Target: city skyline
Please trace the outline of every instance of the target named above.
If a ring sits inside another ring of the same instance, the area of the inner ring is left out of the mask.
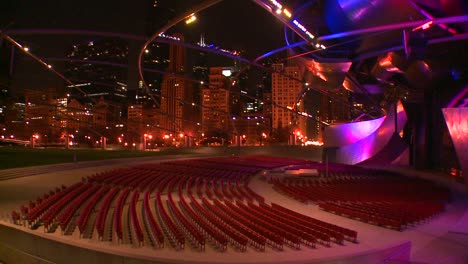
[[[88,1],[83,1],[73,4],[61,3],[57,4],[53,1],[37,3],[26,1],[20,1],[11,7],[14,18],[5,17],[0,26],[6,30],[29,29],[63,29],[62,34],[21,34],[17,36],[18,40],[29,47],[33,53],[47,61],[47,58],[64,58],[67,51],[70,47],[80,41],[84,43],[100,39],[103,37],[92,35],[84,36],[78,31],[113,32],[122,36],[129,35],[146,38],[156,30],[155,25],[162,26],[166,21],[155,22],[149,17],[162,12],[167,13],[168,5],[175,5],[173,12],[186,9],[201,1],[191,1],[183,4],[166,1],[158,1],[158,5],[151,11],[147,7],[152,1],[137,3],[117,4],[107,1],[96,3]],[[270,30],[282,31],[282,27],[266,12],[251,2],[246,3],[248,8],[241,9],[238,3],[231,1],[225,1],[200,13],[196,22],[191,25],[179,24],[167,33],[181,32],[185,36],[187,43],[196,43],[203,34],[208,44],[212,43],[217,46],[230,50],[242,50],[252,54],[246,54],[248,58],[252,59],[264,52],[283,46],[285,41]],[[42,82],[51,83],[56,86],[58,82],[55,76],[44,74],[42,69],[27,58],[19,58],[15,63],[16,71],[19,76],[13,85],[18,89],[29,84],[21,73],[30,70],[39,73],[34,83]],[[258,20],[259,16],[267,31],[256,32],[248,23],[254,23],[258,27]],[[234,14],[243,9],[244,18],[240,19]],[[141,48],[143,42],[139,41],[131,48]],[[60,70],[60,62],[51,62],[55,66]],[[65,15],[72,10],[77,14],[73,16]],[[151,22],[154,28],[149,29]]]
[[[266,136],[272,136],[271,119],[268,112],[266,117],[262,108],[263,92],[267,92],[272,84],[261,80],[271,73],[265,73],[265,69],[258,69],[254,71],[250,68],[246,70],[241,62],[200,50],[180,47],[175,49],[176,45],[155,42],[145,50],[144,66],[151,70],[145,73],[145,82],[150,82],[149,91],[145,91],[141,81],[136,74],[136,69],[131,67],[135,62],[136,51],[141,47],[142,40],[128,39],[114,39],[102,36],[79,36],[68,39],[59,45],[69,45],[55,50],[65,50],[66,54],[62,60],[60,57],[40,58],[49,63],[59,63],[63,60],[67,65],[54,64],[54,70],[65,73],[68,83],[57,97],[63,96],[64,91],[70,96],[79,100],[69,101],[79,111],[72,110],[77,116],[84,108],[93,115],[93,108],[99,118],[107,120],[113,126],[123,122],[118,119],[137,120],[144,121],[136,116],[144,116],[147,122],[151,121],[153,126],[175,132],[182,131],[193,137],[204,132],[225,134],[230,128],[230,123],[251,117],[241,116],[240,109],[255,102],[259,105],[253,108],[258,110],[252,120],[262,118],[261,126],[266,128],[256,129],[255,133]],[[186,25],[182,23],[169,31],[162,37],[183,42],[187,36],[186,43],[193,43],[197,40],[196,45],[207,50],[214,49],[218,52],[246,56],[246,47],[249,46],[249,52],[270,46],[281,45],[278,40],[269,42],[257,35],[253,39],[244,25],[249,22],[245,19],[233,21],[235,25],[242,32],[240,39],[248,42],[239,46],[239,40],[226,42],[231,45],[240,47],[241,52],[213,44],[209,38],[216,25],[205,27],[203,32],[196,28],[208,22],[209,15],[202,11],[194,25]],[[12,80],[13,94],[20,94],[22,89],[39,90],[54,88],[59,94],[64,82],[26,56],[19,51],[12,57],[12,64],[15,70]],[[224,87],[224,92],[229,91],[235,94],[229,95],[235,100],[239,100],[237,110],[232,111],[230,100],[223,106],[209,106],[203,101],[202,96],[203,85],[199,85],[198,82],[208,81],[207,73],[195,72],[206,67],[203,71],[208,72],[211,67],[234,67],[245,72],[240,77],[236,86],[242,85],[237,90]],[[145,17],[139,19],[138,23],[143,26],[137,29],[118,23],[112,29],[110,25],[93,26],[94,31],[107,30],[114,30],[118,28],[127,28],[128,32],[122,32],[121,36],[131,33],[150,34],[172,17],[175,9],[166,1],[146,2]],[[213,132],[217,129],[210,128],[204,123],[209,122],[203,118],[212,107],[222,107],[218,111],[227,115],[223,122],[226,122],[222,131]],[[24,45],[28,45],[28,51],[36,55],[35,51],[48,51],[39,45],[35,46],[35,35],[21,35],[17,37]],[[175,67],[170,55],[172,50],[188,50],[189,57],[184,55],[183,67],[179,61],[179,66]],[[227,4],[214,7],[214,18],[218,17],[225,9],[229,9],[235,13],[232,6],[238,6],[233,2],[227,0]],[[83,18],[85,27],[104,15],[95,10]],[[56,27],[61,21],[65,21],[64,25],[73,21],[59,15],[50,21],[51,26]],[[268,13],[256,6],[254,10],[249,10],[254,14],[260,13],[269,21],[275,22]],[[105,104],[114,109],[108,115],[98,114],[96,105],[103,109]],[[157,110],[150,108],[149,112],[137,105],[145,100],[156,106]],[[26,19],[23,13],[23,19],[19,19],[19,25],[27,26],[27,24],[38,19],[36,15]],[[249,128],[250,121],[239,130],[254,133]],[[81,34],[82,29],[76,31],[77,23],[71,29],[71,37],[75,33]],[[215,39],[223,44],[223,34],[215,34]],[[86,121],[102,127],[108,127],[108,125],[98,125],[97,118]],[[64,3],[52,9],[54,13],[59,9],[68,8]],[[133,6],[128,12],[133,13],[145,6]],[[233,25],[228,22],[221,27],[221,33]],[[170,84],[182,86],[170,93]],[[188,92],[189,96],[178,96],[185,94],[187,89],[194,90],[195,94]],[[122,71],[117,69],[127,66],[126,78]],[[168,99],[170,94],[176,99],[172,104]],[[39,37],[45,37],[54,30],[50,28],[50,32],[44,31],[45,35]],[[33,72],[32,76],[25,76],[24,72]],[[285,110],[287,105],[275,104]],[[234,134],[240,133],[234,124]],[[85,10],[77,6],[77,13]],[[300,86],[300,80],[291,80]],[[30,12],[34,9],[33,5],[26,10]],[[52,39],[62,38],[59,36],[51,36]],[[194,38],[194,34],[199,34],[199,39]],[[232,22],[228,16],[223,19]],[[43,26],[47,24],[42,21],[39,25]],[[35,14],[40,13],[40,9],[33,12]],[[230,38],[235,33],[229,31]],[[34,85],[27,83],[33,79]],[[46,39],[42,44],[52,41]],[[202,61],[198,60],[201,56],[205,57]],[[181,104],[185,110],[178,109]],[[254,73],[250,79],[248,73]],[[289,123],[283,129],[289,129]],[[154,18],[163,17],[162,21]],[[173,34],[178,29],[181,33]],[[117,5],[116,10],[123,7]],[[174,74],[180,77],[170,77]],[[163,71],[170,74],[161,74]],[[256,121],[256,126],[261,125]],[[71,39],[77,39],[73,43]],[[68,34],[65,29],[64,34]],[[115,70],[111,69],[117,66]]]
[[[20,10],[18,19],[4,18],[16,22],[5,24],[6,32],[23,47],[10,54],[10,70],[9,92],[16,93],[33,87],[38,90],[53,88],[57,90],[67,82],[66,88],[75,88],[79,91],[81,86],[91,82],[84,80],[76,84],[66,80],[62,80],[49,72],[54,70],[58,74],[64,71],[59,62],[74,59],[94,63],[88,56],[61,58],[36,55],[46,50],[59,52],[58,45],[76,46],[97,44],[113,33],[118,32],[114,37],[124,38],[127,43],[127,52],[124,56],[127,62],[118,62],[120,67],[127,65],[127,79],[119,83],[116,78],[109,78],[123,91],[135,91],[135,99],[151,97],[157,108],[164,96],[162,89],[165,78],[148,77],[146,70],[157,76],[178,74],[177,78],[192,81],[194,85],[182,85],[194,89],[196,95],[191,98],[178,99],[178,104],[190,104],[203,108],[199,83],[206,79],[206,73],[200,72],[191,76],[190,71],[195,69],[207,72],[210,67],[228,67],[233,64],[240,69],[239,73],[248,72],[257,66],[252,58],[283,44],[274,44],[282,42],[279,21],[253,3],[249,1],[255,12],[244,6],[244,10],[249,10],[240,20],[236,13],[240,5],[234,1],[227,1],[199,13],[194,23],[180,23],[163,34],[155,48],[154,42],[143,51],[142,46],[143,39],[149,36],[174,16],[201,2],[196,0],[183,4],[166,1],[148,1],[129,6],[121,3],[115,6],[100,3],[95,5],[85,1],[73,7],[77,14],[73,19],[65,15],[72,8],[67,4],[62,3],[48,8],[47,3],[26,5],[27,1],[20,1],[16,6],[16,11]],[[405,98],[405,80],[391,80],[366,78],[369,73],[379,73],[374,69],[368,67],[376,61],[366,60],[357,65],[363,69],[350,72],[351,62],[331,63],[313,59],[314,57],[321,58],[329,50],[328,43],[313,42],[314,54],[310,56],[296,55],[301,57],[300,70],[304,75],[297,78],[290,76],[292,82],[299,86],[295,90],[296,95],[287,95],[291,98],[298,98],[293,102],[282,102],[281,98],[272,99],[272,115],[277,110],[296,113],[282,115],[288,125],[293,126],[293,114],[303,116],[316,123],[308,125],[316,130],[310,134],[320,137],[321,124],[327,125],[337,122],[345,122],[357,119],[375,118],[383,113],[377,109],[376,103],[383,98],[389,102],[398,98]],[[265,81],[273,70],[259,66],[261,74],[254,78],[250,76],[236,79],[238,89],[230,93],[239,93],[243,109],[248,104],[262,100],[266,97],[257,91],[269,91],[272,82]],[[281,20],[289,16],[295,35],[285,34],[286,41],[297,41],[298,37],[313,39],[322,33],[323,25],[318,25],[314,28],[301,22],[291,15],[287,9],[279,8],[276,1],[269,1],[270,10],[276,7],[280,12],[271,12]],[[187,64],[182,72],[165,67],[171,63],[166,57],[155,57],[160,47],[171,45],[182,46],[193,53],[187,57]],[[351,97],[345,89],[361,89],[359,85],[355,87],[347,85],[354,82],[366,86],[370,82],[378,82],[382,86],[385,81],[396,86],[396,91],[388,96],[377,98],[371,94],[355,93]],[[141,66],[145,68],[144,78],[140,79],[136,72],[137,50],[142,51],[144,59]],[[171,118],[189,120],[176,114],[179,110],[166,108],[161,111]],[[29,29],[22,32],[20,26],[28,26],[32,23],[45,28],[34,31]],[[209,55],[202,66],[193,58],[201,54]],[[287,56],[280,61],[287,66],[297,60],[290,60],[293,56]],[[329,53],[332,57],[347,50],[343,46]],[[43,61],[41,65],[29,58],[28,54],[39,56]],[[249,25],[248,14],[252,11],[255,27]],[[260,29],[271,24],[277,32]],[[241,57],[236,61],[239,52],[224,45],[226,40],[227,45],[240,50]],[[184,41],[174,35],[177,31],[182,33]],[[290,48],[288,52],[299,53],[301,49]],[[408,79],[410,85],[414,83],[410,75],[402,77]],[[279,129],[277,122],[271,121],[270,126]],[[124,108],[118,115],[127,118]],[[302,130],[309,135],[311,130],[306,126]],[[92,27],[94,33],[86,32],[86,27]],[[223,58],[224,62],[210,59],[213,57]],[[62,31],[57,26],[72,26]],[[321,5],[314,6],[314,11],[320,11]],[[92,104],[98,104],[100,98],[96,97]],[[263,51],[252,55],[260,46]],[[170,122],[163,121],[163,126],[167,128]],[[387,63],[385,58],[379,58],[379,62]],[[302,103],[301,108],[297,108],[294,104]],[[131,93],[127,93],[127,98],[133,99]],[[289,133],[293,132],[293,127],[288,127]],[[52,13],[47,20],[40,20]],[[225,21],[216,21],[222,16]],[[213,34],[213,29],[217,30],[219,34]],[[120,15],[125,10],[127,16]],[[264,38],[262,34],[274,39]],[[295,14],[301,17],[301,11]],[[92,75],[92,71],[88,71],[87,75]],[[252,36],[254,30],[258,35]],[[171,126],[170,131],[177,130]],[[239,46],[241,39],[244,45]],[[267,64],[275,63],[274,59]],[[93,93],[99,95],[104,93]]]

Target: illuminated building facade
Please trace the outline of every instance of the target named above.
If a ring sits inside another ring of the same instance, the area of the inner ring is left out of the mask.
[[[72,99],[68,101],[67,106],[67,127],[72,131],[80,130],[89,127],[91,122],[92,115],[88,108],[77,100],[76,99]]]
[[[178,132],[193,131],[193,117],[191,114],[193,96],[192,91],[192,84],[183,78],[178,77],[167,73],[163,78],[161,89],[161,106],[160,110],[161,116],[161,122],[160,126],[170,131]],[[175,45],[170,45],[169,52],[170,63],[166,71],[178,75],[184,75],[186,72],[186,47]],[[174,36],[183,40],[183,36],[179,34],[174,34]]]
[[[230,103],[229,86],[229,80],[227,77],[231,75],[226,73],[232,73],[232,68],[228,67],[211,67],[209,73],[209,86],[202,88],[202,129],[204,132],[211,131],[228,131],[230,125],[229,114],[231,102]]]
[[[58,135],[67,128],[68,123],[67,102],[67,98],[57,98],[55,89],[46,89],[42,90],[25,90],[24,94],[25,96],[24,117],[22,124],[24,128],[22,129],[27,133],[38,133],[47,136],[49,140],[55,140]],[[16,121],[21,123],[21,119]]]
[[[298,66],[286,66],[283,64],[273,64],[272,67],[276,71],[272,73],[272,90],[271,97],[274,104],[271,109],[272,123],[272,129],[279,130],[285,129],[291,132],[295,132],[298,128],[301,133],[305,135],[305,117],[296,114],[291,110],[296,109],[300,112],[303,106],[299,100],[299,106],[296,105],[298,97],[303,87],[302,83],[299,81],[302,77]]]

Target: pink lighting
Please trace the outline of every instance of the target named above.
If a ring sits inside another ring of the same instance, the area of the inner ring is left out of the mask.
[[[385,117],[383,117],[372,120],[342,124],[328,127],[327,132],[324,136],[324,142],[326,146],[339,146],[351,144],[356,142],[370,135],[376,131],[381,125],[385,119]]]
[[[459,108],[443,108],[442,111],[452,140],[463,172],[468,171],[468,107],[461,107]],[[463,173],[466,182],[468,179],[468,173]]]
[[[328,148],[333,148],[337,147],[336,158],[335,162],[350,164],[355,164],[360,163],[376,155],[388,147],[398,147],[388,145],[395,131],[395,104],[387,108],[387,116],[372,120],[328,126],[324,132],[324,146]],[[402,130],[408,118],[400,101],[397,106],[397,133]],[[398,148],[395,152],[399,152]]]

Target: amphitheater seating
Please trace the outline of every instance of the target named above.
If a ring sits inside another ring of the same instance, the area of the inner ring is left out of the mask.
[[[331,164],[328,176],[319,180],[311,180],[298,177],[294,178],[275,179],[271,181],[275,190],[304,203],[310,202],[317,203],[321,209],[365,222],[395,229],[402,230],[423,220],[431,217],[443,211],[443,205],[450,197],[448,190],[421,179],[403,177],[398,175],[371,170],[367,171],[362,168]],[[288,169],[302,168],[306,165],[288,166]],[[318,168],[324,165],[308,164],[306,166]],[[421,206],[424,203],[427,207]]]
[[[394,175],[381,175],[381,172],[344,165],[330,164],[328,168],[323,164],[301,160],[260,156],[222,157],[164,162],[114,170],[94,174],[69,187],[62,186],[44,194],[11,215],[16,222],[26,221],[30,225],[44,225],[45,230],[53,231],[52,225],[60,225],[62,230],[69,229],[75,222],[81,235],[96,227],[100,240],[107,240],[112,237],[124,243],[131,237],[134,245],[161,248],[168,245],[177,250],[182,250],[187,246],[202,252],[208,245],[223,253],[231,247],[239,251],[255,250],[264,251],[269,248],[279,251],[286,248],[317,247],[331,247],[357,241],[358,232],[343,227],[301,214],[274,203],[267,204],[265,198],[250,188],[249,183],[254,175],[266,169],[282,171],[297,169],[318,169],[321,178],[272,179],[273,188],[279,192],[305,203],[316,203],[321,209],[363,221],[397,229],[407,228],[426,220],[442,211],[450,193],[428,182],[412,179],[407,179]],[[418,194],[414,194],[414,188],[418,188]]]

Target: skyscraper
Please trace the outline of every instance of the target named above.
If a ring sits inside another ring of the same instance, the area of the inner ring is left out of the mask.
[[[231,72],[232,69],[228,67],[211,67],[209,73],[209,86],[202,89],[202,128],[203,132],[216,131],[227,132],[229,128],[229,115],[230,107],[229,84],[229,80],[226,75],[227,71]]]
[[[75,85],[69,86],[70,92],[72,98],[87,99],[98,99],[102,97],[115,104],[121,104],[125,102],[127,97],[127,72],[126,67],[128,63],[128,45],[125,41],[112,39],[98,39],[75,44],[67,54],[69,60],[65,74]]]
[[[161,106],[160,110],[161,114],[161,126],[169,131],[180,132],[192,131],[193,118],[190,112],[192,105],[193,96],[191,83],[184,78],[179,77],[175,75],[186,75],[186,48],[182,46],[171,44],[169,50],[169,65],[166,71],[168,74],[164,75],[161,88]],[[183,37],[180,33],[173,36],[179,38],[183,41]]]
[[[297,102],[298,97],[304,85],[299,81],[302,77],[298,66],[286,66],[283,64],[273,64],[272,67],[276,71],[272,73],[272,100],[273,104],[272,111],[272,127],[276,130],[284,130],[290,133],[295,133],[300,132],[301,135],[305,135],[305,119],[303,116],[299,115],[292,111],[293,109],[301,111],[303,104],[301,101]],[[299,102],[299,106],[295,105]]]

